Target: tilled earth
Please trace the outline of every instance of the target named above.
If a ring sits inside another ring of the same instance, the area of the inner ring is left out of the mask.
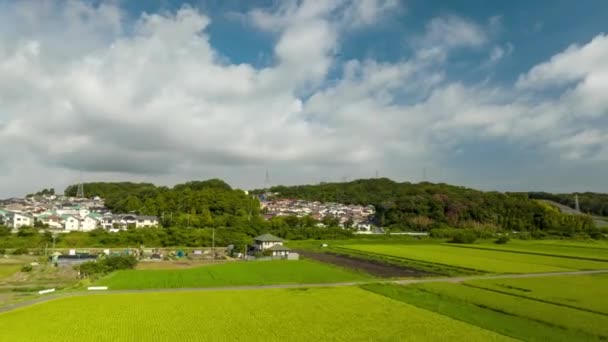
[[[430,273],[416,269],[405,267],[374,260],[369,260],[361,258],[357,258],[352,256],[341,255],[330,253],[322,253],[303,250],[298,250],[294,252],[298,252],[301,256],[315,260],[348,268],[362,271],[375,276],[388,278],[395,277],[419,277],[431,275]]]

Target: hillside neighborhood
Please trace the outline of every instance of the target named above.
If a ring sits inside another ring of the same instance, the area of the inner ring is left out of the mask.
[[[14,231],[18,231],[21,226],[40,226],[56,232],[90,231],[100,227],[112,232],[126,229],[130,227],[137,228],[158,226],[160,220],[155,216],[146,216],[131,214],[114,214],[105,207],[103,199],[96,197],[91,199],[70,197],[59,195],[46,195],[30,196],[23,199],[19,198],[12,198],[0,201],[0,219],[3,223]]]
[[[89,231],[99,228],[114,232],[130,228],[141,228],[159,226],[159,218],[155,216],[139,215],[132,213],[113,213],[104,205],[104,199],[99,197],[89,198],[82,198],[51,194],[45,194],[12,199],[0,200],[0,221],[10,228],[15,232],[22,226],[37,226],[58,232]],[[263,217],[268,220],[274,217],[283,216],[310,217],[319,223],[315,225],[320,228],[326,227],[324,219],[334,220],[341,228],[353,228],[360,232],[372,232],[374,228],[373,221],[375,210],[373,206],[350,205],[338,203],[326,203],[293,199],[267,199],[263,197],[259,199]]]
[[[315,220],[320,221],[316,226],[321,227],[325,226],[322,222],[324,218],[332,218],[338,221],[338,225],[344,228],[349,227],[355,228],[360,231],[372,231],[373,227],[372,221],[375,213],[375,208],[371,205],[366,206],[358,205],[350,205],[338,203],[324,203],[316,201],[310,201],[294,199],[273,199],[267,200],[262,196],[260,203],[265,220],[278,216],[293,216],[302,217],[309,216]]]

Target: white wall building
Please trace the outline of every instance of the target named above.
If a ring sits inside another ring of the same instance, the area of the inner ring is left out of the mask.
[[[66,215],[65,217],[64,215],[64,230],[69,231],[78,231],[80,228],[80,219],[75,216],[70,215]]]
[[[6,215],[6,225],[14,230],[19,228],[23,226],[33,226],[34,222],[34,221],[33,217],[23,213],[12,212],[8,212]]]

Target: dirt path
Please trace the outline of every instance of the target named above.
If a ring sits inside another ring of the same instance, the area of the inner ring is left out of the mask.
[[[595,274],[608,273],[608,269],[598,270],[540,273],[518,274],[491,275],[489,276],[475,276],[444,278],[412,279],[367,281],[355,282],[326,283],[308,284],[288,284],[266,285],[236,286],[211,287],[201,288],[184,288],[162,289],[126,290],[92,291],[83,291],[53,294],[31,300],[21,302],[8,305],[0,308],[0,313],[11,311],[20,308],[57,299],[69,297],[91,295],[145,293],[182,292],[226,291],[239,290],[280,289],[301,288],[310,288],[333,287],[354,286],[375,283],[390,283],[404,285],[438,282],[457,283],[474,280],[510,279],[559,276],[578,275],[590,275]]]

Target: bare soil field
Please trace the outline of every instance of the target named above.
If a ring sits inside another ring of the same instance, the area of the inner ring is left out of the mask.
[[[295,251],[304,257],[322,262],[365,272],[374,276],[386,278],[399,277],[421,277],[433,275],[431,273],[419,270],[382,262],[381,261],[371,260],[349,256],[330,253],[322,253],[303,250],[297,250]]]

